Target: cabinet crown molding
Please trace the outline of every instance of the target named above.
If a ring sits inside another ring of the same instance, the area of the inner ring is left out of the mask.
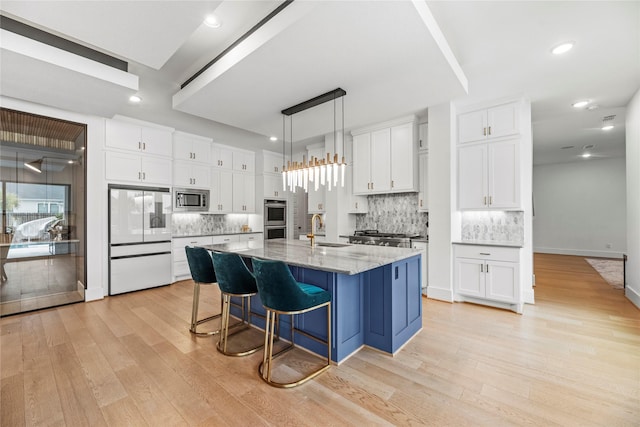
[[[351,130],[351,135],[353,136],[382,129],[404,124],[409,123],[417,123],[417,117],[414,115],[410,115],[383,122],[378,123],[364,127],[359,128]]]
[[[112,119],[107,119],[115,121],[123,122],[135,125],[142,126],[149,128],[154,128],[170,132],[174,132],[176,128],[160,125],[156,123],[149,122],[134,118],[126,116],[118,115],[114,115]]]
[[[190,133],[183,131],[176,130],[173,134],[174,138],[191,138],[200,139],[200,140],[212,142],[213,140],[212,138],[200,135]]]

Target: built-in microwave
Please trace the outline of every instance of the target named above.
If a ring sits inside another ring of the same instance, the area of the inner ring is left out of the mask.
[[[265,200],[264,209],[264,226],[286,226],[286,201],[280,200]]]
[[[174,188],[174,212],[205,212],[209,210],[209,199],[210,191],[202,189],[192,189]]]

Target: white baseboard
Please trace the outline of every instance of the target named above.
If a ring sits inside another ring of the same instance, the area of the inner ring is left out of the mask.
[[[449,302],[453,302],[453,297],[452,290],[450,289],[436,288],[432,286],[427,286],[426,290],[428,299],[429,298]]]
[[[524,291],[523,296],[524,303],[529,304],[535,304],[535,300],[534,291],[533,289],[528,289]]]
[[[586,250],[578,249],[558,248],[554,248],[534,247],[532,252],[540,253],[566,255],[581,256],[588,257],[611,258],[617,258],[622,259],[624,254],[620,252],[608,251],[602,251]]]
[[[628,286],[625,289],[625,295],[636,307],[640,309],[640,293],[639,293],[634,289]]]

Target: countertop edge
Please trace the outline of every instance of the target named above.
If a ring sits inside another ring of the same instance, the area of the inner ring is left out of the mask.
[[[259,234],[263,234],[263,231],[252,231],[248,232],[235,232],[213,233],[198,234],[180,235],[172,235],[171,237],[172,239],[177,238],[188,238],[201,237],[231,235],[240,235]]]
[[[504,242],[478,241],[452,241],[452,244],[457,245],[462,245],[485,246],[504,247],[513,248],[523,248],[524,244],[520,243]]]

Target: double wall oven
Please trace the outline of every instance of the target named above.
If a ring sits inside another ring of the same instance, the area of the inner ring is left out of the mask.
[[[287,229],[286,222],[287,214],[286,201],[280,200],[265,200],[264,207],[264,239],[271,239],[286,238],[287,236],[286,227]]]

